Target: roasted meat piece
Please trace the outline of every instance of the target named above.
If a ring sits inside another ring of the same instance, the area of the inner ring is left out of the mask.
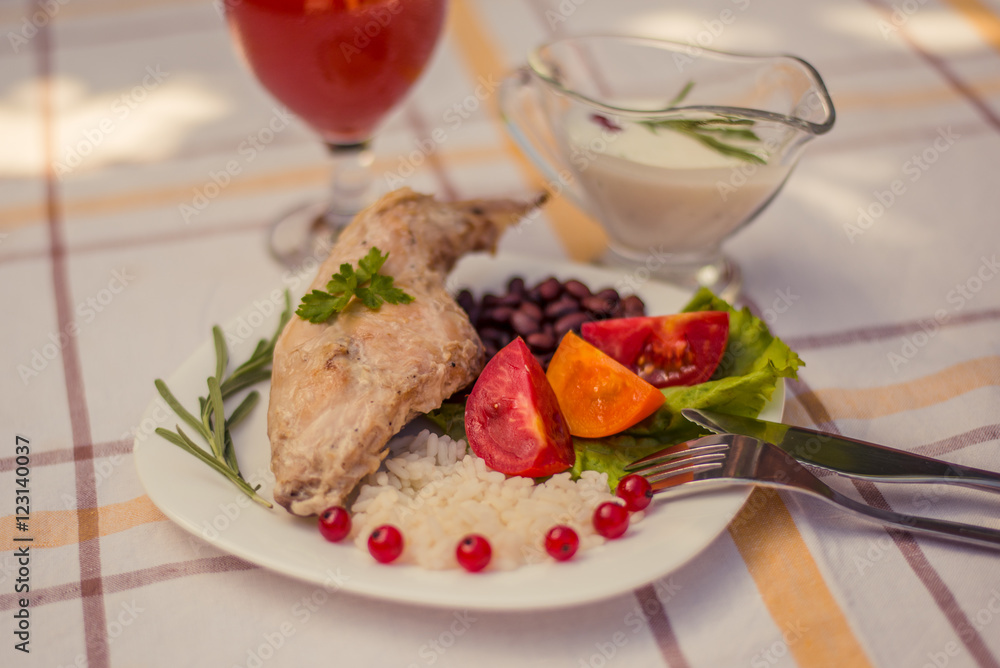
[[[376,470],[385,456],[387,443],[411,418],[440,406],[444,399],[473,381],[484,363],[483,345],[465,313],[444,287],[447,275],[461,255],[471,251],[493,249],[503,230],[537,205],[498,200],[444,203],[404,188],[387,195],[357,216],[341,233],[329,256],[319,269],[310,289],[323,289],[342,263],[354,265],[374,247],[389,255],[380,272],[394,277],[395,285],[416,298],[410,304],[384,304],[377,310],[369,310],[356,300],[341,313],[321,325],[294,316],[282,332],[275,347],[268,415],[268,433],[271,445],[271,467],[276,477],[275,500],[295,515],[309,516],[343,502],[363,477]]]

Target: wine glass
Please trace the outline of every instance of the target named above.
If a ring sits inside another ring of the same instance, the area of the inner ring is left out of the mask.
[[[242,56],[261,84],[323,138],[333,162],[329,201],[300,206],[277,221],[271,228],[270,250],[277,259],[290,266],[298,264],[354,217],[370,200],[372,187],[372,138],[380,122],[400,102],[421,74],[440,36],[445,17],[447,0],[225,0],[224,7],[231,34]]]

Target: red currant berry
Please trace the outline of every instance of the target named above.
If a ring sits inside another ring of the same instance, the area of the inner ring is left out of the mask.
[[[567,526],[562,525],[558,525],[548,531],[545,538],[545,548],[548,554],[558,561],[565,561],[573,557],[579,546],[579,537],[575,530]]]
[[[621,479],[616,489],[616,495],[620,498],[624,500],[626,509],[633,512],[645,509],[650,503],[652,498],[652,489],[650,484],[646,478],[636,474],[630,474]]]
[[[371,555],[379,562],[385,564],[393,561],[401,555],[404,546],[402,534],[396,527],[388,524],[379,527],[373,531],[368,540],[368,548]]]
[[[593,525],[598,534],[609,539],[619,538],[627,530],[629,522],[629,512],[623,505],[608,501],[600,504],[596,509],[593,516]]]
[[[349,534],[351,529],[351,520],[350,515],[346,509],[340,506],[332,506],[324,511],[319,517],[318,524],[319,530],[323,537],[330,542],[339,542]]]
[[[477,534],[471,534],[464,537],[459,543],[456,549],[456,557],[459,564],[466,570],[470,572],[477,572],[485,568],[490,562],[492,553],[490,544],[486,538]]]

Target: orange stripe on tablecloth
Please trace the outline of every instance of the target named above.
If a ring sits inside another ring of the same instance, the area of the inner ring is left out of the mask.
[[[137,190],[93,197],[81,197],[64,200],[64,213],[69,218],[114,213],[131,210],[139,210],[159,206],[190,204],[197,188],[204,188],[205,181],[183,185],[143,190]],[[329,169],[325,165],[266,173],[234,179],[217,197],[221,199],[326,183],[329,178]],[[46,213],[44,202],[0,208],[0,229],[11,229],[42,221]],[[483,162],[505,156],[504,152],[491,147],[441,151],[441,157],[451,164]],[[377,171],[394,169],[397,165],[396,158],[385,157],[376,160],[373,168]]]
[[[16,516],[0,517],[0,535],[5,536],[0,541],[0,551],[12,551],[27,544],[36,549],[57,547],[78,543],[78,525],[83,524],[94,524],[95,514],[101,537],[127,530],[146,523],[162,521],[167,519],[155,506],[146,495],[134,499],[93,509],[53,511],[32,511],[28,523],[28,532],[18,531]],[[33,539],[30,543],[16,541],[12,538],[29,536]]]
[[[952,88],[945,86],[935,86],[922,88],[892,91],[878,90],[868,90],[860,92],[840,91],[836,97],[835,104],[838,111],[855,110],[879,110],[893,108],[911,110],[915,107],[956,102],[965,99]],[[990,78],[968,83],[970,87],[982,96],[987,96],[1000,92],[1000,79]]]
[[[863,668],[871,664],[850,626],[843,612],[828,588],[818,567],[786,507],[776,491],[757,488],[751,495],[743,508],[730,525],[729,532],[749,571],[773,620],[780,631],[788,650],[801,668],[836,666]]]
[[[480,18],[467,0],[453,0],[450,6],[448,32],[477,80],[498,82],[512,70],[500,56],[500,52]],[[547,216],[570,257],[576,260],[584,261],[594,259],[606,248],[606,237],[597,223],[561,196],[552,197],[545,209]],[[506,153],[514,160],[533,188],[547,189],[545,178],[524,155],[509,136],[505,128],[500,127]],[[495,97],[486,104],[496,124],[502,126]]]
[[[805,392],[796,398],[806,408],[814,404],[822,404],[832,420],[845,419],[870,419],[922,408],[944,402],[979,388],[991,386],[1000,386],[1000,356],[987,356],[959,363],[932,374],[901,383],[862,389],[829,388]]]
[[[945,3],[969,21],[987,44],[995,50],[1000,51],[1000,17],[988,6],[979,0],[945,0]]]

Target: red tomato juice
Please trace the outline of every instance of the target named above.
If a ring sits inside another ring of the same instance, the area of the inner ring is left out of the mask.
[[[418,78],[431,55],[441,31],[446,9],[446,0],[224,0],[231,32],[246,61],[266,89],[331,143],[353,143],[369,139],[378,123],[403,97]]]

